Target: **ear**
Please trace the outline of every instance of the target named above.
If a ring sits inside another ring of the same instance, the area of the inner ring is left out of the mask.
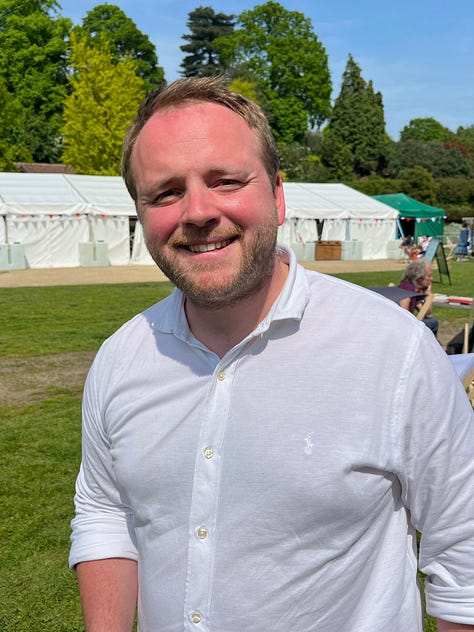
[[[275,207],[277,211],[278,217],[278,226],[281,226],[284,222],[286,210],[286,206],[284,194],[283,183],[280,174],[277,174],[276,181],[274,191],[274,195]]]

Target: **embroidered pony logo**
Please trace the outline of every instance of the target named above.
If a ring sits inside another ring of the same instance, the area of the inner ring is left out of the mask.
[[[313,450],[314,444],[312,440],[312,435],[313,437],[314,432],[311,432],[305,437],[304,442],[304,450],[305,454],[310,455],[311,455]]]

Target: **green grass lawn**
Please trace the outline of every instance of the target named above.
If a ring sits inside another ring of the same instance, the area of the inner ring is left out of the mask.
[[[73,513],[74,483],[80,461],[80,394],[67,386],[68,379],[64,375],[64,388],[46,388],[37,401],[5,405],[0,402],[0,534],[1,550],[0,583],[0,630],[16,632],[55,631],[72,632],[83,630],[75,576],[66,568],[69,545],[69,523]],[[95,351],[103,340],[127,319],[167,295],[173,287],[168,283],[138,283],[114,285],[0,289],[2,321],[0,328],[0,357],[11,359],[81,351]],[[474,279],[469,265],[458,264],[451,267],[453,285],[449,289],[435,282],[434,292],[473,296]],[[364,286],[385,285],[394,280],[394,273],[345,274],[341,277]],[[460,318],[456,309],[444,308],[440,318],[453,319]],[[433,619],[426,618],[426,629],[430,632],[435,630]],[[19,388],[22,379],[18,373]]]

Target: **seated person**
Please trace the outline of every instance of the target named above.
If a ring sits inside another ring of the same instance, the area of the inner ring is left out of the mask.
[[[402,279],[398,287],[409,291],[413,291],[427,295],[431,293],[432,273],[432,268],[431,263],[423,259],[419,259],[410,262],[405,269]],[[400,301],[400,306],[415,314],[421,306],[420,302],[415,298],[407,298]],[[433,317],[431,308],[423,319],[424,324],[429,327],[436,337],[439,329],[439,323],[437,319]]]
[[[427,249],[430,243],[431,239],[428,235],[423,235],[425,236],[422,236],[419,242],[419,246],[421,251],[420,256],[425,256],[426,252]]]
[[[416,244],[412,235],[408,235],[401,241],[400,248],[404,250],[408,257],[411,259],[419,255],[421,250]]]

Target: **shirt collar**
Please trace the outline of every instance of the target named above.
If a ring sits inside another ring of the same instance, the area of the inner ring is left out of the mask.
[[[294,252],[285,245],[278,244],[277,249],[277,256],[289,265],[289,274],[281,291],[264,320],[259,324],[251,335],[261,335],[268,330],[273,322],[289,319],[294,320],[301,320],[310,296],[309,286],[304,269],[298,264]],[[171,333],[180,339],[190,342],[195,339],[190,330],[187,321],[184,308],[184,294],[176,287],[172,294],[165,300],[168,304],[168,309],[164,310],[162,316],[154,327],[163,333]]]

